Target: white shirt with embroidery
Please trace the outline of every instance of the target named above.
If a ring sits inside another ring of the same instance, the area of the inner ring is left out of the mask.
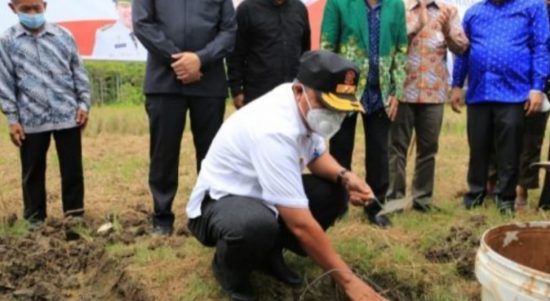
[[[195,218],[201,215],[201,204],[207,191],[212,199],[219,200],[226,195],[235,195],[255,198],[263,202],[277,213],[275,206],[281,206],[293,208],[308,208],[308,201],[302,184],[302,172],[308,164],[327,150],[323,138],[307,129],[301,117],[292,89],[292,84],[288,83],[280,86],[234,113],[223,125],[214,139],[206,157],[202,163],[201,170],[187,206],[187,214],[189,218]]]

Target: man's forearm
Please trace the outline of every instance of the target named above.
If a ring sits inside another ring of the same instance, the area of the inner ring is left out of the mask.
[[[330,271],[333,270],[332,277],[342,286],[349,282],[353,275],[351,270],[335,251],[329,241],[327,236],[318,224],[317,227],[305,228],[297,230],[295,234],[304,249],[309,256],[326,271]]]
[[[452,87],[455,88],[462,88],[466,79],[468,66],[468,51],[462,55],[456,55],[453,67],[454,67],[453,72]]]
[[[327,152],[325,151],[322,155],[308,164],[308,168],[311,172],[313,174],[320,177],[331,181],[335,181],[338,174],[342,171],[343,167]]]
[[[296,237],[307,254],[320,266],[326,271],[335,271],[330,273],[337,283],[343,286],[350,282],[354,275],[348,266],[340,257],[333,248],[328,238],[319,224],[314,219],[307,209],[308,216],[301,215],[300,218],[294,218],[301,221],[295,223],[291,221],[289,222],[285,217],[288,211],[296,211],[296,209],[284,208],[278,208],[282,216],[290,230]]]

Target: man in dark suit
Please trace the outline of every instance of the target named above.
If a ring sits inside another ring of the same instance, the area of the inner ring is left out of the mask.
[[[300,56],[311,48],[311,36],[307,8],[300,0],[248,0],[239,5],[236,14],[238,29],[235,50],[227,59],[229,83],[233,98],[235,107],[239,108],[268,92],[280,84],[294,80],[298,71]]]
[[[222,122],[225,109],[225,100],[227,96],[227,81],[224,68],[223,59],[233,48],[237,29],[233,4],[231,0],[178,1],[174,0],[134,0],[132,14],[135,34],[148,51],[148,56],[144,92],[146,96],[146,108],[150,125],[150,164],[149,183],[154,202],[153,232],[167,236],[173,231],[174,215],[171,209],[178,185],[178,169],[181,140],[188,110],[191,118],[191,128],[196,151],[197,170]]]

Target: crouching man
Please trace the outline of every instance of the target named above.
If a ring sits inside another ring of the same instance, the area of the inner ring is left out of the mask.
[[[218,132],[206,157],[187,206],[190,230],[202,244],[217,248],[212,264],[214,275],[225,291],[230,294],[232,300],[257,300],[248,282],[253,269],[260,269],[290,285],[300,285],[301,279],[287,267],[282,256],[282,248],[288,249],[298,254],[309,256],[325,270],[334,270],[332,276],[352,300],[385,300],[357,277],[333,249],[324,231],[346,212],[348,199],[353,205],[364,206],[374,201],[374,195],[365,181],[343,168],[326,150],[324,140],[335,134],[348,113],[364,111],[355,95],[359,75],[356,67],[350,62],[329,51],[306,52],[302,57],[297,79],[294,83],[283,84],[232,115]],[[306,166],[312,172],[308,175],[301,175]]]

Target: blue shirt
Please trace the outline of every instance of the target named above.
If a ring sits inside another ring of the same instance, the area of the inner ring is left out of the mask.
[[[530,90],[544,91],[550,66],[549,53],[549,43],[550,31],[546,5],[543,0],[506,0],[499,5],[490,0],[484,0],[471,7],[466,13],[463,23],[464,30],[470,42],[470,48],[464,55],[456,57],[453,75],[453,87],[463,87],[466,77],[468,78],[468,88],[466,96],[466,104],[473,104],[486,102],[521,103],[527,100]]]
[[[379,52],[380,30],[380,22],[381,0],[378,4],[371,8],[366,0],[365,1],[367,9],[367,13],[369,37],[369,51],[368,55],[369,61],[369,71],[367,75],[367,85],[361,99],[362,103],[368,115],[384,108],[379,81]]]
[[[0,105],[10,124],[20,123],[26,133],[34,133],[65,129],[76,127],[76,114],[79,109],[88,111],[90,104],[90,94],[88,77],[80,58],[76,44],[71,34],[57,25],[47,23],[43,31],[35,36],[19,24],[8,29],[0,38]]]

